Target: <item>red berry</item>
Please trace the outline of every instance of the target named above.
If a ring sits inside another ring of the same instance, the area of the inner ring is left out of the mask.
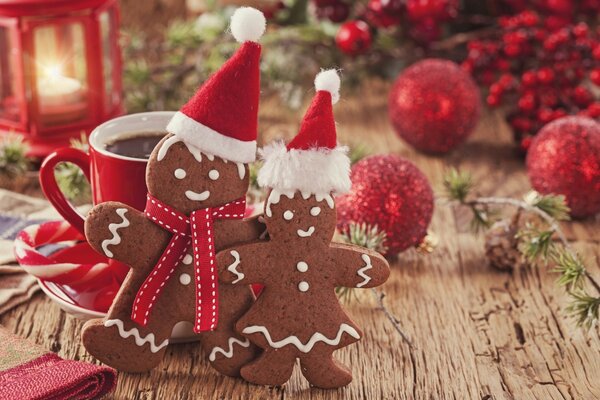
[[[570,15],[573,11],[573,4],[572,0],[545,0],[542,4],[550,13],[558,15],[566,15],[564,14]]]
[[[537,13],[533,11],[525,11],[521,13],[521,18],[524,26],[531,27],[535,26],[537,25],[539,21],[539,17]]]
[[[523,151],[527,152],[530,146],[531,146],[532,138],[530,135],[526,135],[521,139],[520,146]]]
[[[378,27],[388,27],[399,24],[401,20],[400,15],[400,11],[401,3],[397,0],[370,0],[367,7],[368,8],[367,17],[372,24]],[[396,3],[396,4],[393,8],[390,3]],[[393,10],[395,6],[397,9]]]
[[[550,68],[546,67],[540,69],[537,73],[537,78],[539,82],[545,85],[547,85],[553,82],[555,78],[555,74],[554,73]]]
[[[489,106],[494,107],[499,105],[500,103],[500,97],[491,94],[487,96],[486,101]]]
[[[458,0],[407,0],[406,3],[407,14],[412,21],[423,21],[427,19],[431,19],[442,22],[455,17],[458,11]]]
[[[600,45],[596,45],[593,50],[592,53],[593,58],[596,60],[600,60]]]
[[[589,76],[591,81],[597,86],[600,86],[600,68],[596,68],[591,71]]]
[[[521,50],[519,45],[515,44],[506,44],[504,48],[504,53],[509,57],[514,58],[518,56],[520,54]]]
[[[528,113],[534,110],[536,106],[536,102],[535,97],[534,95],[530,93],[525,93],[518,101],[518,105],[519,109],[523,111]]]
[[[582,38],[588,35],[589,31],[589,27],[586,23],[582,22],[579,23],[573,27],[573,34],[578,38]]]
[[[365,52],[370,48],[372,41],[371,33],[368,25],[364,21],[354,20],[342,24],[336,36],[336,44],[341,51],[350,55],[357,55]]]
[[[573,91],[572,97],[576,104],[582,107],[586,107],[587,106],[592,102],[593,98],[592,94],[590,93],[588,89],[582,86],[577,86]]]
[[[600,118],[600,102],[594,102],[588,106],[587,110],[586,110],[588,115],[593,118]]]
[[[553,111],[551,109],[547,108],[542,108],[538,111],[537,115],[538,119],[542,124],[546,124],[546,123],[551,121],[554,115]]]
[[[524,86],[528,87],[532,87],[536,85],[537,83],[537,76],[535,71],[530,70],[525,72],[524,72],[522,76],[521,77],[521,81]]]

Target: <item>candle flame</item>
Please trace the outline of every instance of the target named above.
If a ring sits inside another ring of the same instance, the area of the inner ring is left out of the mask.
[[[60,65],[56,64],[56,65],[45,66],[43,67],[43,71],[45,76],[51,79],[58,79],[63,77],[62,73],[62,69]]]

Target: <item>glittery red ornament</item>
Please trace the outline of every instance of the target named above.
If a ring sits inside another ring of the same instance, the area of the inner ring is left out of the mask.
[[[419,150],[431,153],[446,153],[465,140],[473,130],[479,118],[481,107],[479,90],[471,77],[456,64],[450,61],[437,59],[426,59],[415,64],[405,70],[396,81],[389,96],[389,115],[398,135]]]
[[[415,165],[404,159],[394,155],[376,155],[365,158],[354,165],[351,172],[352,190],[349,194],[337,198],[336,203],[338,214],[338,228],[343,232],[351,222],[360,223],[366,223],[372,226],[376,225],[388,235],[385,244],[388,248],[387,255],[394,255],[410,247],[420,244],[427,233],[427,229],[431,220],[434,206],[433,199],[433,193],[429,181]]]
[[[573,217],[582,217],[594,215],[600,212],[600,124],[591,118],[578,116],[570,116],[558,119],[545,125],[533,139],[527,155],[527,167],[529,178],[534,189],[544,194],[552,193],[565,195]]]

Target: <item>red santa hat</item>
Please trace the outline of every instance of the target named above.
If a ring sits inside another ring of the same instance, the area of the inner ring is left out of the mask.
[[[195,94],[173,117],[167,127],[167,131],[179,137],[186,143],[196,147],[201,151],[235,162],[246,163],[255,161],[256,155],[257,117],[260,87],[259,63],[261,47],[257,42],[266,29],[266,21],[264,15],[254,8],[243,7],[237,9],[231,19],[231,31],[236,40],[242,44],[235,54],[197,90]]]
[[[316,94],[304,117],[298,135],[286,146],[280,142],[266,147],[260,151],[264,163],[258,174],[258,183],[264,187],[269,187],[282,192],[290,192],[299,191],[303,193],[317,194],[342,193],[348,192],[351,186],[350,177],[350,161],[347,155],[348,149],[337,145],[337,137],[332,104],[336,103],[339,99],[340,78],[336,70],[327,70],[319,73],[315,79]]]

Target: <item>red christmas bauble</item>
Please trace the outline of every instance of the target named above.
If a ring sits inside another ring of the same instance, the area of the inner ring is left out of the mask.
[[[353,20],[342,24],[335,38],[338,48],[343,52],[349,55],[357,55],[365,52],[370,48],[372,41],[372,37],[369,26],[364,21],[358,20]]]
[[[387,234],[386,245],[388,249],[387,255],[394,255],[412,246],[419,245],[425,236],[432,217],[434,205],[434,197],[429,181],[417,167],[409,161],[394,155],[376,155],[365,158],[354,165],[351,172],[352,188],[351,192],[336,199],[338,214],[338,229],[342,232],[346,230],[351,222],[368,224],[372,226],[376,225]]]
[[[464,141],[472,132],[479,118],[481,107],[479,90],[471,77],[456,64],[450,61],[437,59],[426,59],[407,68],[397,79],[390,93],[388,110],[391,121],[398,135],[418,150],[431,153],[446,153]]]
[[[571,116],[558,119],[545,125],[533,139],[527,155],[526,161],[529,178],[534,189],[541,193],[546,194],[552,193],[565,195],[573,217],[582,217],[594,215],[600,212],[600,123],[590,118],[579,116]]]

